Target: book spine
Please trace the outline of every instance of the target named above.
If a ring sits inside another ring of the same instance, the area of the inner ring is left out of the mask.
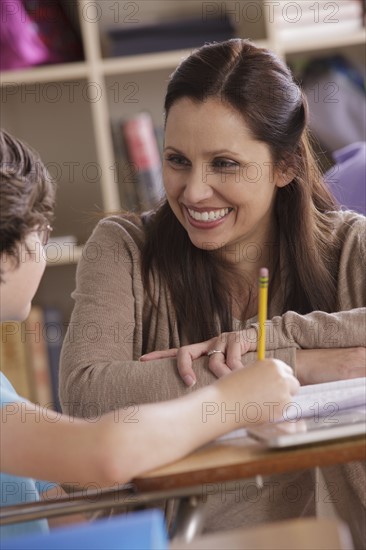
[[[43,312],[41,308],[37,306],[33,306],[27,319],[23,325],[24,340],[27,354],[29,369],[33,376],[34,394],[34,401],[41,406],[53,407],[53,398],[51,388],[51,382],[49,370],[47,349],[44,337],[44,323]]]
[[[33,401],[34,397],[32,381],[32,378],[28,370],[26,351],[22,335],[22,324],[18,322],[5,322],[0,325],[0,368],[3,373],[9,380],[14,387],[16,391],[20,396]]]
[[[121,190],[121,198],[122,202],[128,210],[135,210],[138,204],[138,198],[136,192],[136,177],[134,172],[131,168],[128,158],[126,147],[121,130],[123,122],[119,119],[117,120],[111,120],[111,127],[115,158],[114,171],[114,178],[116,182]]]
[[[136,190],[142,209],[150,209],[157,205],[163,196],[162,172],[160,155],[153,124],[151,116],[148,113],[144,112],[125,122],[122,126],[122,131],[127,147],[129,158],[136,172],[137,179],[136,186]]]
[[[55,410],[61,412],[61,407],[59,397],[59,367],[60,357],[64,334],[64,328],[62,314],[59,309],[51,307],[46,307],[44,310],[44,333],[47,346],[49,370],[50,372],[52,396]]]

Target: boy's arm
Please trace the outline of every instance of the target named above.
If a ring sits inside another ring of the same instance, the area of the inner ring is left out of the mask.
[[[76,419],[72,419],[49,409],[43,408],[27,401],[20,401],[1,405],[1,441],[0,456],[1,470],[7,473],[62,483],[71,482],[76,479],[91,480],[102,476],[96,471],[98,446],[94,440],[93,425]]]
[[[56,481],[62,484],[98,484],[102,487],[123,483],[145,471],[178,459],[199,446],[226,432],[246,425],[248,420],[242,415],[222,415],[221,406],[225,403],[225,410],[234,410],[238,402],[244,405],[255,399],[261,413],[258,417],[258,422],[269,421],[273,409],[267,403],[277,402],[275,414],[279,418],[285,404],[289,402],[299,386],[289,366],[279,361],[266,360],[237,371],[213,384],[175,400],[156,404],[142,405],[131,417],[131,411],[120,410],[109,413],[91,422],[73,418],[27,403],[27,408],[22,407],[23,403],[8,403],[1,408],[1,427],[2,443],[0,451],[0,463],[3,471],[12,474]],[[205,414],[204,406],[208,403],[213,405],[215,414]]]

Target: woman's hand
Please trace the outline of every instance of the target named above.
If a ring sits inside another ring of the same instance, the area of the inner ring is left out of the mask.
[[[140,357],[140,361],[146,361],[167,358],[176,358],[178,371],[185,384],[190,387],[196,383],[196,377],[192,367],[193,360],[205,355],[209,355],[209,368],[214,375],[219,378],[243,367],[241,360],[241,356],[247,352],[256,350],[257,341],[257,331],[253,328],[240,331],[224,333],[218,336],[203,342],[172,349],[152,352]]]
[[[303,385],[327,382],[338,380],[362,377],[366,377],[366,348],[362,347],[355,347],[353,348],[312,349],[310,350],[296,350],[296,372],[301,384]]]

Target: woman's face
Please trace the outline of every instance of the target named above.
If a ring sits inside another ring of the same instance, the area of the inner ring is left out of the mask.
[[[275,175],[269,147],[265,144],[254,139],[243,119],[236,111],[217,99],[209,99],[203,102],[195,102],[185,97],[172,106],[167,117],[163,165],[163,178],[168,201],[174,213],[187,232],[191,241],[196,247],[204,249],[222,249],[228,260],[240,261],[243,255],[250,253],[248,247],[253,246],[252,254],[259,254],[261,249],[270,238],[273,230],[272,215],[275,196],[277,187],[284,185],[283,176]]]

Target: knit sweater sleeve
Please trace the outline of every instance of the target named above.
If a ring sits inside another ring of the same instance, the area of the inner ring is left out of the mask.
[[[304,349],[338,348],[366,346],[366,287],[365,283],[366,261],[366,218],[349,212],[340,214],[343,221],[339,228],[340,238],[342,243],[340,257],[338,280],[338,302],[336,311],[329,313],[321,311],[314,311],[305,315],[301,315],[293,311],[288,311],[280,316],[276,316],[266,323],[266,349],[271,350],[293,346]],[[258,324],[251,325],[258,330]]]

